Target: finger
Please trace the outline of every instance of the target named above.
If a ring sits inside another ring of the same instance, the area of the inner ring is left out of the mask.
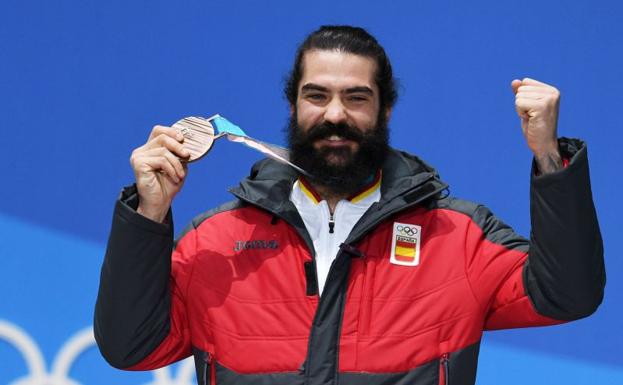
[[[159,148],[163,147],[172,152],[181,158],[186,158],[190,156],[190,153],[184,147],[180,142],[166,134],[162,134],[149,141],[145,146],[146,149]]]
[[[538,85],[542,86],[547,85],[547,84],[531,78],[527,77],[526,77],[522,79],[522,85],[534,85],[534,86]]]
[[[555,87],[546,83],[530,78],[525,77],[527,78],[522,79],[522,85],[531,86],[535,86],[551,88],[555,89]]]
[[[178,157],[167,149],[163,147],[149,149],[144,151],[142,155],[146,157],[165,157],[174,168],[177,175],[180,179],[184,178],[186,173],[186,169]]]
[[[532,92],[536,92],[546,94],[553,94],[555,89],[552,87],[548,87],[529,85],[522,85],[518,88],[518,92],[524,92],[522,91]]]
[[[539,101],[533,99],[519,98],[518,98],[515,103],[517,108],[522,110],[526,112],[527,113],[532,110],[538,110],[541,106],[542,108],[542,103]]]
[[[153,127],[153,128],[148,139],[148,142],[157,137],[161,135],[166,135],[180,142],[183,141],[183,137],[182,133],[168,126],[157,125]]]
[[[515,100],[516,104],[523,105],[536,106],[540,106],[544,105],[540,102],[540,100],[535,98],[521,97],[517,97]]]
[[[516,94],[516,99],[518,98],[522,98],[536,100],[541,100],[549,98],[549,94],[545,94],[536,92],[531,92],[521,91]]]
[[[160,171],[159,174],[160,175],[167,179],[169,182],[170,183],[174,185],[179,185],[183,183],[183,180],[175,179],[174,179],[167,174],[167,173]]]
[[[517,113],[521,120],[529,121],[530,117],[528,114],[523,111],[519,110],[517,110]]]
[[[179,158],[167,150],[164,154],[164,155],[172,166],[173,166],[179,179],[183,180],[185,176],[185,171],[183,166]]]
[[[170,177],[170,179],[178,185],[181,180],[177,174],[175,168],[166,156],[148,156],[141,159],[144,164],[149,167],[153,170],[159,172],[163,172]]]
[[[529,113],[530,107],[531,106],[525,105],[527,104],[522,101],[518,101],[520,102],[515,101],[515,107],[516,111],[521,118],[529,118],[528,111]]]
[[[522,83],[521,80],[517,79],[514,79],[511,83],[511,87],[513,91],[515,94],[518,92],[518,88],[520,87]]]

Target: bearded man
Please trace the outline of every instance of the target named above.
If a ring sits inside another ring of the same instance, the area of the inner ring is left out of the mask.
[[[132,370],[155,369],[194,354],[199,384],[474,384],[479,345],[484,330],[556,324],[590,315],[602,301],[605,278],[602,243],[590,191],[586,147],[580,140],[556,138],[559,92],[552,86],[527,78],[511,82],[523,131],[535,159],[531,182],[532,239],[521,238],[483,206],[450,197],[434,169],[414,156],[388,147],[388,123],[397,96],[391,66],[382,46],[362,28],[329,25],[314,32],[300,46],[285,91],[291,110],[288,138],[292,162],[310,174],[304,177],[289,166],[272,160],[261,160],[233,192],[236,200],[197,217],[174,243],[170,205],[186,177],[184,137],[169,127],[155,126],[146,144],[133,152],[131,160],[137,183],[123,191],[116,207],[101,278],[95,318],[95,335],[102,354],[112,366]]]

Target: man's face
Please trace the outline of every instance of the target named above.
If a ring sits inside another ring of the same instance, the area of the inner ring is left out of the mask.
[[[303,58],[303,74],[299,84],[296,105],[292,106],[289,138],[292,160],[297,164],[317,177],[317,181],[331,188],[336,192],[352,193],[383,163],[387,149],[387,130],[386,125],[388,114],[380,112],[380,102],[379,91],[374,78],[377,65],[372,58],[330,50],[313,50],[306,53]]]
[[[306,134],[314,127],[323,123],[344,124],[357,129],[363,134],[375,128],[380,105],[379,100],[379,92],[374,80],[376,68],[376,63],[370,58],[343,52],[322,50],[313,50],[305,54],[303,58],[303,74],[299,86],[295,112],[298,126]],[[343,149],[348,148],[353,155],[358,149],[358,144],[352,140],[335,136],[314,141],[313,146],[317,151],[323,148]],[[330,163],[341,164],[346,160],[334,156],[327,159]]]

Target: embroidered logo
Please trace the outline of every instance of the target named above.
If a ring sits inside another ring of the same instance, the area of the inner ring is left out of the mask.
[[[235,242],[233,250],[237,252],[243,250],[271,249],[275,249],[279,248],[279,244],[278,244],[277,240],[259,240],[241,241],[239,240]]]
[[[393,229],[390,262],[394,264],[406,266],[416,266],[419,264],[420,252],[421,230],[421,226],[417,225],[394,222]]]

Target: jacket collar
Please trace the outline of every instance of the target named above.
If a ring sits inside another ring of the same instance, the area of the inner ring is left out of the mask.
[[[265,159],[258,162],[252,167],[250,175],[242,181],[238,187],[230,189],[233,194],[243,200],[256,205],[280,216],[286,211],[292,210],[293,206],[289,200],[292,186],[299,174],[291,167],[271,159]],[[433,186],[435,190],[443,190],[449,186],[441,181],[433,168],[417,157],[402,151],[391,149],[382,171],[383,178],[381,186],[381,206],[402,197],[409,203],[409,194],[419,187],[429,184],[428,192]]]
[[[434,169],[417,157],[401,151],[391,149],[382,170],[383,176],[381,187],[381,200],[373,204],[355,226],[344,244],[349,245],[356,242],[383,220],[400,211],[418,204],[431,197],[438,195],[449,186],[440,180]],[[240,182],[239,186],[228,190],[243,201],[264,209],[293,226],[303,239],[309,249],[315,255],[313,243],[296,208],[289,198],[293,184],[298,177],[298,173],[291,167],[271,159],[264,159],[254,165],[249,176]]]

